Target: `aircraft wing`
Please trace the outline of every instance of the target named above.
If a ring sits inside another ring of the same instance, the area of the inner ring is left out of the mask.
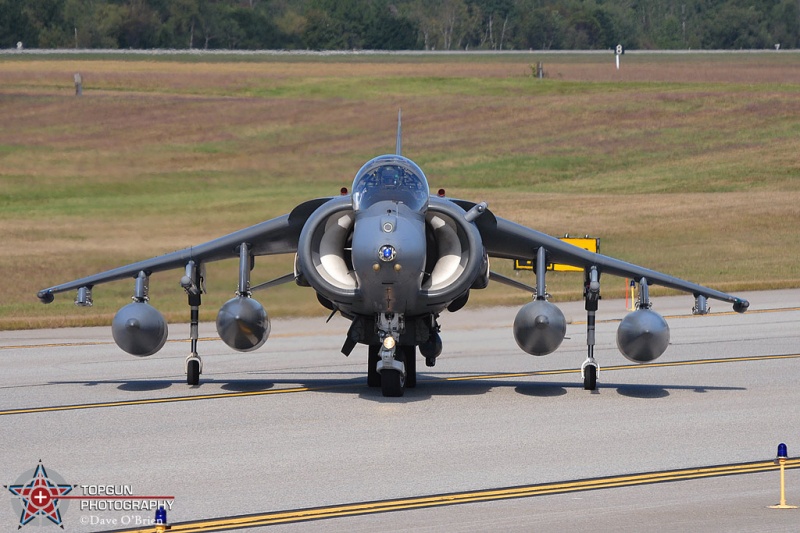
[[[327,202],[331,198],[320,198],[300,204],[290,213],[255,225],[205,243],[134,263],[76,280],[44,289],[38,292],[37,296],[44,302],[52,301],[53,295],[57,293],[128,278],[135,278],[141,270],[149,275],[156,272],[186,267],[189,260],[199,264],[206,262],[239,257],[239,246],[243,243],[249,243],[253,255],[270,255],[296,252],[300,234],[308,216],[321,205]]]
[[[487,253],[493,257],[526,260],[535,259],[538,249],[543,246],[547,250],[547,262],[569,265],[587,269],[594,266],[602,273],[639,280],[644,277],[650,285],[658,285],[732,303],[736,312],[744,312],[749,305],[747,300],[691,282],[604,255],[591,252],[562,241],[558,239],[502,218],[492,215],[479,217],[476,221]]]

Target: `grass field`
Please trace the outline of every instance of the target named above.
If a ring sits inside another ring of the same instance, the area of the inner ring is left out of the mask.
[[[487,201],[495,213],[554,235],[568,233],[601,237],[601,252],[727,291],[800,286],[800,54],[625,54],[618,72],[610,55],[544,54],[415,56],[270,56],[134,58],[0,56],[0,233],[4,247],[0,259],[0,329],[108,323],[132,293],[132,280],[95,287],[93,309],[74,308],[71,295],[59,295],[49,307],[39,304],[34,295],[41,288],[204,241],[284,213],[307,198],[337,194],[367,158],[393,151],[397,109],[403,108],[404,153],[423,166],[433,189],[446,188],[448,196]],[[257,295],[272,316],[323,313],[311,290],[287,285]],[[189,319],[178,271],[153,275],[150,301],[174,322]],[[237,261],[208,265],[208,295],[201,310],[201,320],[213,320],[220,304],[232,296],[237,284]],[[530,295],[495,286],[472,294],[476,304],[522,304]],[[556,300],[580,297],[581,275],[549,275],[548,286]],[[254,284],[291,271],[292,257],[257,259]],[[608,297],[623,295],[625,281],[608,278],[602,290]],[[547,79],[531,78],[531,64],[543,60]],[[73,73],[82,73],[85,94],[74,97]],[[510,265],[497,262],[492,268],[513,276]]]

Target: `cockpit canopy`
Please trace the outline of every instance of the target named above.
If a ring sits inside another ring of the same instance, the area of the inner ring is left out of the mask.
[[[377,202],[387,200],[401,202],[414,211],[421,212],[425,210],[428,204],[429,188],[427,180],[423,172],[415,163],[404,157],[395,155],[386,155],[375,158],[364,165],[357,174],[352,185],[352,194],[354,210],[366,209]]]

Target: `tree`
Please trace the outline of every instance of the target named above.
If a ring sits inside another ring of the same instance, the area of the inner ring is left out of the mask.
[[[273,0],[268,3],[263,4],[262,8],[269,18],[275,25],[277,43],[275,48],[283,48],[294,49],[303,47],[302,37],[306,21],[304,14],[306,8],[302,1],[278,0]]]
[[[9,48],[16,47],[16,43],[21,42],[26,46],[30,47],[34,47],[38,46],[38,29],[32,24],[27,12],[23,3],[16,0],[0,0],[0,13],[4,13],[0,20],[0,48]]]
[[[36,45],[45,48],[56,48],[69,46],[71,37],[64,19],[64,0],[29,0],[25,5],[22,12],[37,33]]]
[[[444,0],[437,14],[438,28],[441,37],[442,49],[450,51],[453,47],[460,48],[463,38],[470,28],[469,22],[470,16],[467,6],[463,0]]]
[[[742,5],[732,5],[728,4],[720,5],[708,12],[705,25],[707,29],[702,47],[713,49],[747,49],[772,47],[772,42],[766,30],[766,25],[763,19],[763,13],[752,6]]]
[[[470,0],[468,4],[476,21],[476,25],[474,29],[478,31],[479,39],[477,45],[482,48],[488,48],[494,50],[502,50],[510,33],[510,18],[514,9],[513,0]]]
[[[363,37],[365,29],[364,20],[365,12],[369,8],[367,0],[312,0],[306,13],[306,24],[303,34],[303,41],[307,47],[315,49],[362,49],[364,42]]]
[[[427,50],[447,50],[463,48],[466,44],[479,40],[474,36],[479,33],[479,22],[475,16],[476,10],[471,8],[464,0],[442,0],[438,2],[431,2],[424,0],[414,0],[407,5],[407,18],[413,22],[420,33],[423,48]]]
[[[561,49],[607,49],[621,43],[630,48],[770,48],[778,42],[782,48],[800,48],[800,0],[23,0],[0,0],[0,46],[12,47],[20,40],[28,47],[229,48],[401,49],[418,48],[444,50],[475,48],[499,50],[510,48]]]
[[[562,41],[565,27],[565,20],[557,8],[548,6],[536,6],[541,2],[526,1],[518,4],[516,8],[518,19],[516,26],[516,31],[512,39],[515,47],[522,49],[539,49],[544,50],[559,49],[563,47]]]
[[[122,6],[100,0],[66,0],[64,6],[64,18],[66,27],[73,29],[74,40],[73,47],[78,48],[117,48],[119,44],[119,37],[121,29],[126,17],[126,9]]]
[[[780,44],[781,48],[796,48],[800,47],[800,2],[793,0],[785,0],[775,5],[772,9],[768,29],[774,44]]]
[[[145,0],[130,0],[125,9],[125,14],[124,19],[120,27],[119,42],[120,48],[129,48],[138,49],[155,47],[157,43],[158,28],[160,25],[160,20],[157,13],[151,8]]]
[[[200,17],[200,0],[174,0],[168,5],[167,16],[167,23],[162,26],[159,38],[161,44],[171,48],[184,48],[193,49],[196,44],[195,29],[199,25]]]
[[[370,11],[365,22],[364,48],[368,49],[397,50],[407,50],[419,48],[417,36],[418,32],[418,27],[413,21],[401,15],[399,11],[395,6],[381,2],[373,2],[370,7]]]

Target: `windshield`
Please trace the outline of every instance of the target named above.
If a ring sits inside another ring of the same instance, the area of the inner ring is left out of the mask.
[[[377,202],[386,200],[399,202],[404,204],[414,211],[423,211],[427,205],[429,193],[428,183],[423,173],[419,167],[408,159],[398,156],[382,156],[372,160],[362,167],[353,182],[352,191],[353,202],[355,210],[367,208]]]

